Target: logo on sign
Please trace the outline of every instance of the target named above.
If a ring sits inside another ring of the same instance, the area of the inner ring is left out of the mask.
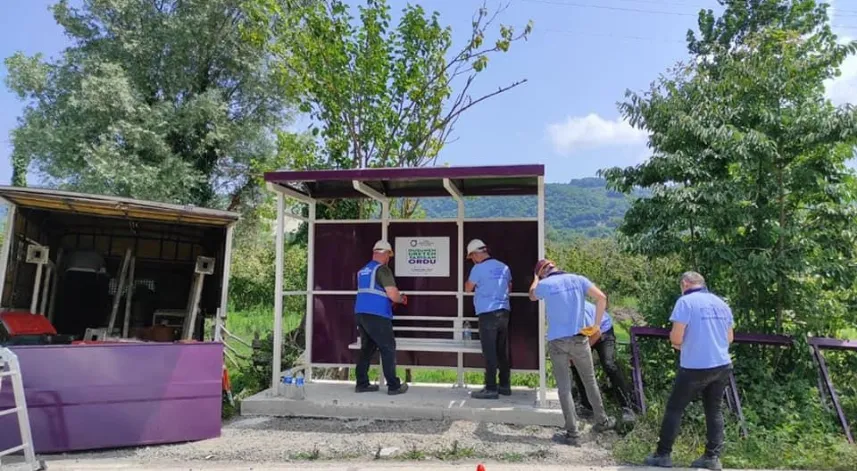
[[[434,247],[434,243],[428,240],[422,239],[412,239],[409,244],[410,245],[407,254],[408,263],[412,265],[432,265],[437,263],[438,256],[437,253],[437,248]]]

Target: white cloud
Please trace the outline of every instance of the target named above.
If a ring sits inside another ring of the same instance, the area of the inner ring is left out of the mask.
[[[565,122],[549,124],[547,131],[556,152],[565,155],[570,154],[579,150],[606,147],[630,147],[645,148],[647,133],[642,130],[634,128],[625,120],[620,117],[615,120],[607,120],[596,114],[591,113],[583,117],[568,117]]]
[[[836,105],[840,105],[848,103],[857,104],[857,56],[852,55],[845,59],[840,67],[841,75],[825,82],[826,96]],[[834,26],[834,31],[839,37],[839,43],[845,43],[850,42],[854,39],[849,34]],[[836,25],[837,21],[835,17],[835,1],[829,1],[830,7],[828,11],[831,23]]]

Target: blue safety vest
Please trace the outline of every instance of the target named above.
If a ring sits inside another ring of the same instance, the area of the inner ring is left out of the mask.
[[[357,292],[354,310],[356,314],[369,314],[389,318],[393,318],[392,302],[389,298],[383,286],[378,283],[376,279],[376,273],[381,264],[375,261],[371,261],[357,272]]]

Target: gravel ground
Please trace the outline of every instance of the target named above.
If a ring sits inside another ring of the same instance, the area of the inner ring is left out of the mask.
[[[588,439],[578,448],[552,442],[556,428],[466,422],[349,420],[259,417],[240,417],[224,424],[222,436],[216,439],[182,444],[52,456],[48,460],[126,460],[140,463],[235,462],[274,463],[305,461],[365,462],[379,457],[385,461],[416,460],[435,463],[480,460],[516,463],[570,464],[581,466],[608,466],[614,464],[610,450],[616,434],[587,434]]]

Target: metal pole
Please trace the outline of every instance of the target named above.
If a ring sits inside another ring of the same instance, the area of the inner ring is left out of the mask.
[[[3,243],[2,254],[0,254],[0,306],[2,306],[2,298],[5,293],[5,283],[7,267],[13,241],[14,233],[14,225],[16,213],[16,207],[14,204],[8,203],[9,207],[7,214],[5,232],[5,238]]]
[[[544,302],[538,302],[538,332],[539,360],[539,387],[538,400],[540,407],[546,405],[546,333],[545,307]],[[545,190],[544,177],[539,175],[538,180],[537,203],[538,260],[545,257]]]
[[[116,318],[118,311],[121,293],[125,283],[126,275],[130,261],[132,251],[130,247],[126,251],[120,271],[119,279],[117,285],[114,297],[109,321],[107,331],[107,336],[112,336]]]
[[[313,201],[308,204],[308,214],[309,218],[308,229],[307,272],[307,288],[308,292],[306,302],[306,318],[305,331],[306,335],[305,356],[307,367],[304,375],[307,382],[312,381],[312,358],[313,336],[313,322],[314,298],[312,290],[314,289],[314,256],[315,234],[316,208],[316,202]]]
[[[273,341],[272,373],[271,384],[272,394],[276,395],[278,391],[277,386],[282,367],[281,363],[282,353],[283,319],[283,286],[284,242],[284,194],[277,192],[277,199],[276,225],[275,240],[275,287]]]
[[[62,273],[62,262],[64,254],[63,248],[60,248],[57,255],[56,268],[56,272],[54,276],[50,295],[50,299],[47,312],[48,319],[52,324],[54,320],[54,315],[55,303],[60,280]]]
[[[43,264],[39,263],[37,265],[32,296],[31,299],[30,313],[36,314],[38,305],[39,293],[41,287]]]
[[[123,321],[123,329],[122,334],[123,338],[128,338],[129,332],[131,312],[132,302],[135,280],[135,273],[136,257],[133,257],[131,261],[130,268],[128,285],[128,289],[126,297],[125,310]]]
[[[39,314],[45,316],[47,313],[47,306],[50,294],[51,294],[51,283],[53,272],[54,271],[52,266],[48,265],[45,277],[43,290],[40,301]]]
[[[220,305],[216,312],[214,341],[221,341],[220,329],[227,316],[229,286],[229,282],[231,269],[231,257],[233,249],[234,224],[230,224],[226,230],[226,237],[223,264],[223,270],[221,286],[222,287]]]
[[[455,329],[453,335],[455,340],[462,340],[463,319],[464,287],[464,258],[460,256],[466,249],[464,247],[464,232],[465,212],[463,196],[461,192],[450,179],[446,178],[443,181],[443,185],[447,192],[457,202],[457,214],[456,218],[457,230],[457,281],[458,285],[456,290],[457,306],[457,318],[453,325]],[[464,387],[464,363],[463,352],[458,351],[457,354],[457,376],[456,387]]]
[[[206,275],[202,273],[196,273],[191,305],[186,314],[183,336],[183,340],[190,340],[192,337],[195,330],[196,317],[203,288],[204,278]]]

